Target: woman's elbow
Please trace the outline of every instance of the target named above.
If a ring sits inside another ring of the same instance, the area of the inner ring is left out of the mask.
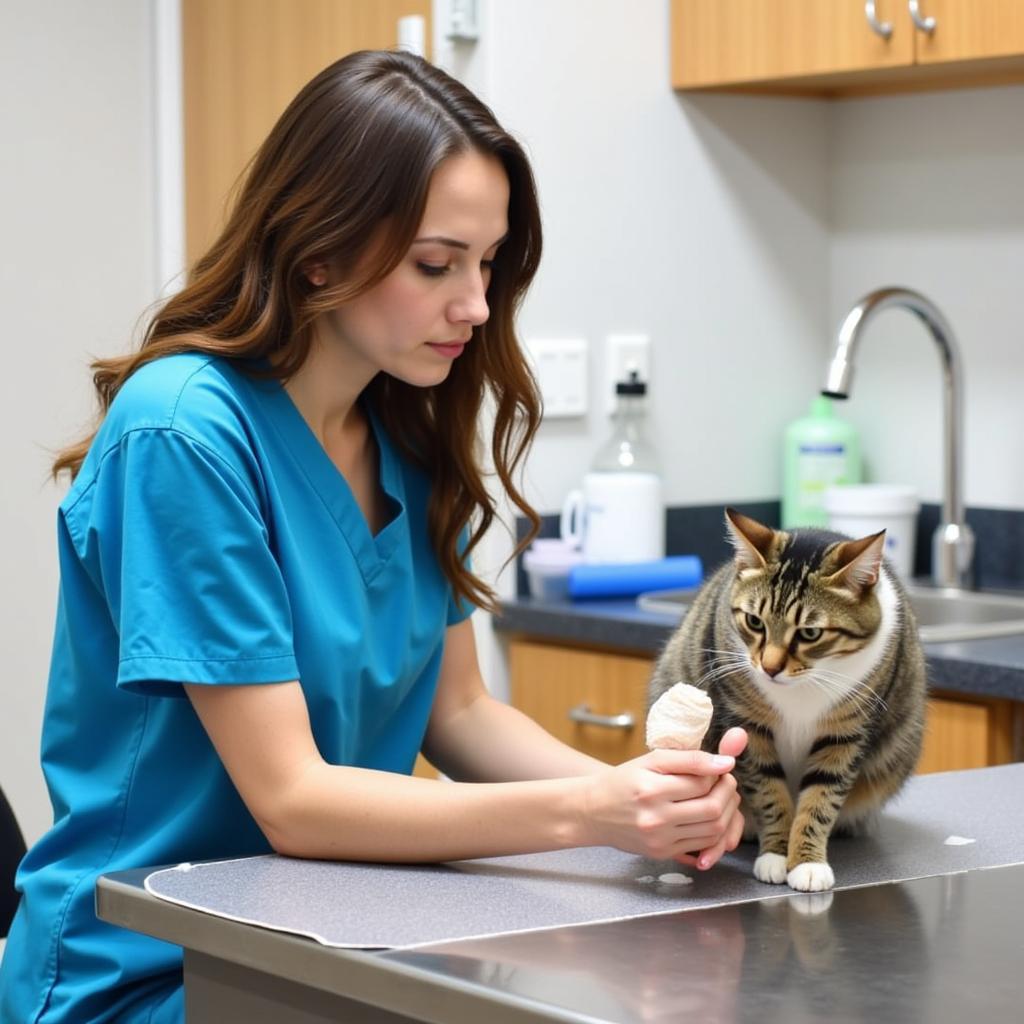
[[[310,828],[307,821],[308,815],[304,814],[293,795],[293,799],[281,798],[265,801],[261,807],[250,807],[250,811],[257,825],[274,852],[282,856],[295,857],[308,857],[312,856],[309,838]]]

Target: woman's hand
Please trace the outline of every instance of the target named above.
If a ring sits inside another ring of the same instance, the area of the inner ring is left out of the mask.
[[[728,850],[734,849],[742,837],[743,823],[735,779],[730,773],[736,758],[746,746],[746,735],[742,729],[731,729],[722,739],[719,756],[702,751],[657,750],[589,777],[583,803],[583,828],[589,845],[606,845],[656,859],[673,859],[707,870]]]
[[[696,848],[699,852],[695,854],[687,854],[677,859],[682,863],[694,865],[702,870],[706,870],[715,864],[727,852],[736,848],[742,838],[745,824],[743,816],[738,809],[740,802],[740,795],[736,792],[736,809],[732,816],[720,841],[708,848]],[[719,745],[719,755],[738,757],[746,747],[748,738],[743,728],[735,727],[724,733]]]

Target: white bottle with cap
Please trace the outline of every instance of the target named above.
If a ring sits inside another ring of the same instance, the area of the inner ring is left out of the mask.
[[[617,563],[655,561],[665,556],[665,516],[662,479],[656,451],[646,436],[644,428],[647,386],[633,369],[628,380],[617,382],[612,434],[597,454],[579,489],[570,492],[563,507],[560,526],[562,537],[581,547],[584,563]]]

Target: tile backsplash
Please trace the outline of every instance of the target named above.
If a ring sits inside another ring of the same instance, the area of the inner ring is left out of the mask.
[[[982,589],[1024,590],[1024,510],[967,508],[967,519],[976,536],[974,564],[975,586]],[[670,507],[667,511],[666,528],[666,548],[669,555],[695,554],[701,557],[707,576],[732,553],[723,524],[723,505],[715,505]],[[914,565],[914,577],[928,578],[930,574],[931,537],[939,521],[941,508],[936,504],[923,504],[918,519]],[[734,507],[768,525],[778,526],[780,521],[780,502],[776,500],[736,503]],[[558,514],[542,515],[541,538],[558,536]],[[526,595],[529,589],[520,558],[517,568],[517,595]],[[519,517],[516,524],[518,539],[526,534],[527,521]]]

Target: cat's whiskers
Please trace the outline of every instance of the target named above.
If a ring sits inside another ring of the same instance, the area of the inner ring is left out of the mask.
[[[841,672],[835,669],[827,668],[819,668],[818,671],[824,672],[831,678],[846,686],[851,694],[855,693],[858,697],[867,702],[867,705],[877,710],[888,711],[888,705],[884,699],[862,679]]]
[[[818,666],[811,671],[813,681],[820,682],[822,686],[838,696],[845,696],[862,708],[869,709],[873,712],[888,712],[888,705],[866,682],[833,669]]]
[[[749,664],[749,658],[746,653],[734,649],[710,648],[701,648],[702,653],[715,655],[708,663],[708,668],[694,684],[699,687],[739,671],[745,670]]]
[[[822,689],[831,696],[838,697],[842,697],[846,695],[842,688],[836,682],[818,674],[810,670],[805,676],[807,682]]]
[[[848,689],[841,683],[823,676],[818,676],[808,680],[814,685],[820,688],[832,698],[833,706],[838,706],[845,702],[849,702],[861,712],[870,716],[880,713],[885,708],[879,708],[878,703],[867,695],[856,689]]]
[[[870,700],[864,694],[860,693],[857,685],[850,685],[856,682],[848,679],[835,676],[827,670],[817,669],[810,673],[811,681],[819,685],[830,693],[840,698],[848,698],[859,706],[865,708],[870,707]]]
[[[702,654],[709,654],[717,656],[714,660],[721,659],[740,658],[745,659],[749,656],[744,649],[736,648],[697,648]]]
[[[697,687],[703,687],[705,683],[709,683],[736,673],[744,671],[749,666],[745,658],[742,661],[738,660],[733,663],[725,663],[713,666],[703,673],[696,683]]]

